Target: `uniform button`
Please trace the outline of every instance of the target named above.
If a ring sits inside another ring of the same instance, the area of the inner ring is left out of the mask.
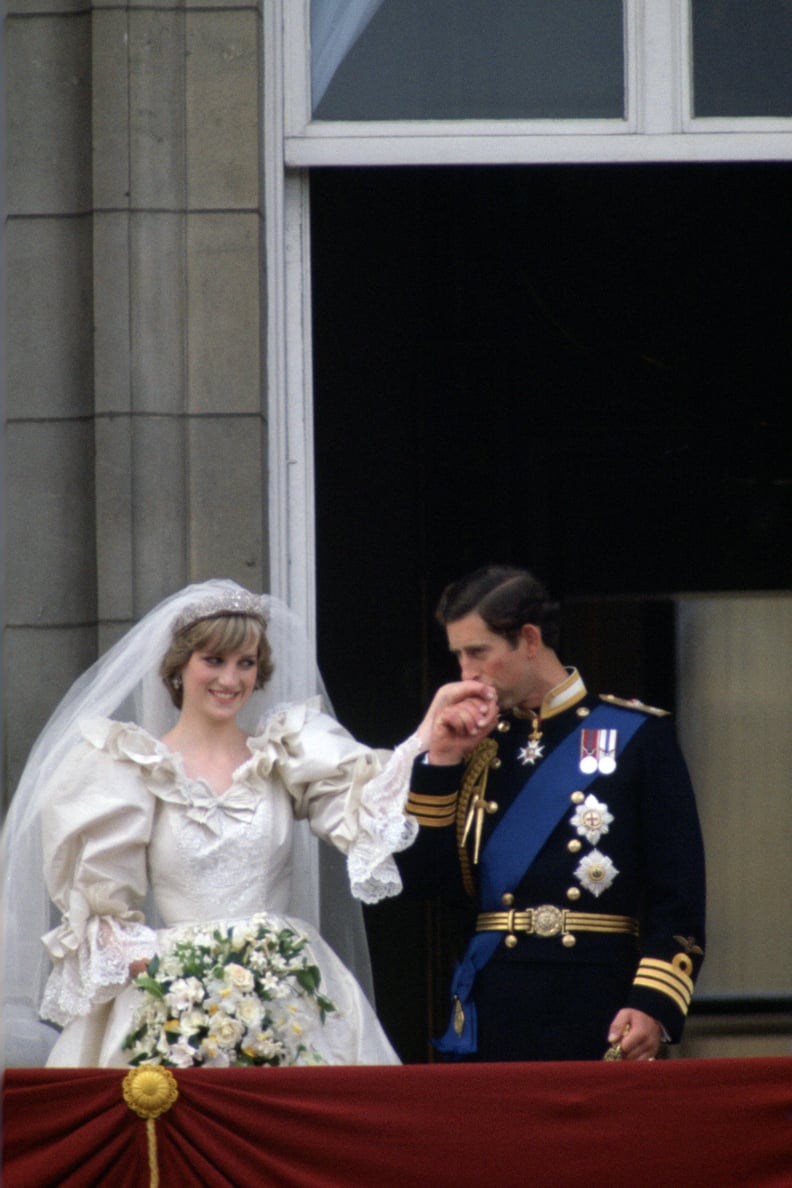
[[[687,954],[679,953],[674,956],[672,962],[672,966],[681,973],[689,977],[693,971],[693,962]]]
[[[575,946],[576,942],[576,938],[571,933],[566,933],[562,935],[561,941],[562,945],[567,948],[571,948]]]
[[[498,722],[496,728],[498,732],[504,733],[509,732],[511,728],[511,724],[509,721],[500,719]]]
[[[501,898],[501,902],[504,906],[509,907],[513,906],[514,900],[514,895],[508,892],[503,894]]]
[[[504,943],[507,948],[512,949],[517,945],[518,941],[517,937],[513,934],[507,934],[504,940]]]
[[[578,790],[573,792],[570,798],[572,803],[577,805],[583,802],[585,798],[583,792]]]
[[[567,848],[569,852],[574,853],[578,853],[582,847],[582,843],[579,839],[575,838],[570,840],[567,844]]]
[[[573,901],[579,900],[581,896],[581,892],[579,888],[574,886],[569,888],[566,892],[566,896],[568,900]]]
[[[584,706],[580,706],[576,711],[577,716],[580,718],[584,718],[588,716],[591,712],[589,708]]]
[[[498,770],[502,765],[502,760],[497,756],[490,762],[490,768],[493,770]]]

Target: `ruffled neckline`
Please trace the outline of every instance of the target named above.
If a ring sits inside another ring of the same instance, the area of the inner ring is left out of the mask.
[[[279,706],[270,711],[245,742],[251,754],[233,773],[231,783],[225,791],[218,793],[201,777],[191,777],[186,772],[182,756],[137,724],[104,718],[92,719],[81,724],[81,731],[86,741],[115,760],[132,762],[137,766],[148,789],[160,799],[177,803],[215,805],[236,813],[246,810],[252,812],[278,760],[284,761],[299,751],[301,734],[306,723],[321,712],[321,698],[315,697],[308,701]]]

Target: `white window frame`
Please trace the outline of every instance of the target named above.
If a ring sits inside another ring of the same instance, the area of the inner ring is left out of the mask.
[[[312,121],[310,93],[310,0],[274,0],[284,16],[284,159],[287,167],[300,168],[327,165],[484,164],[792,159],[792,119],[695,119],[690,115],[692,90],[691,69],[691,0],[624,0],[626,118],[611,120]]]
[[[310,238],[308,172],[286,170],[284,160],[285,69],[284,64],[284,0],[263,0],[264,64],[262,183],[263,188],[266,292],[265,352],[267,372],[268,441],[268,510],[270,591],[288,603],[305,624],[311,638],[316,636],[315,589],[312,338],[311,327]]]
[[[624,0],[626,65],[626,118],[617,120],[322,121],[311,120],[309,31],[311,0],[263,0],[264,36],[264,182],[267,289],[267,347],[269,426],[269,515],[271,584],[273,592],[286,599],[315,631],[315,583],[312,355],[308,170],[315,166],[344,166],[683,162],[792,160],[792,119],[698,119],[691,117],[691,0]]]

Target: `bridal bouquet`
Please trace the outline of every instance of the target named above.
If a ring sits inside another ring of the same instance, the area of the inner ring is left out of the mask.
[[[131,1053],[130,1064],[152,1063],[180,1069],[195,1065],[206,1067],[324,1064],[322,1057],[301,1037],[336,1008],[320,991],[320,972],[304,953],[308,938],[261,913],[240,926],[205,928],[191,926],[177,931],[163,950],[134,981],[144,994],[123,1048]]]

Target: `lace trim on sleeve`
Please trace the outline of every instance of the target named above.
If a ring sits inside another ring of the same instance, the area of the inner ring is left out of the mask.
[[[414,735],[394,750],[382,771],[367,782],[362,790],[359,819],[359,833],[346,855],[352,895],[366,903],[376,903],[399,894],[402,889],[402,881],[392,854],[410,846],[418,833],[418,822],[404,814],[413,762],[422,749],[418,735]]]
[[[155,932],[142,923],[110,917],[92,917],[87,923],[82,936],[73,948],[68,947],[67,934],[63,927],[44,939],[51,952],[61,951],[47,983],[40,1010],[41,1017],[64,1026],[73,1018],[88,1014],[93,1008],[114,998],[130,980],[129,967],[131,963],[152,957],[156,948]]]

